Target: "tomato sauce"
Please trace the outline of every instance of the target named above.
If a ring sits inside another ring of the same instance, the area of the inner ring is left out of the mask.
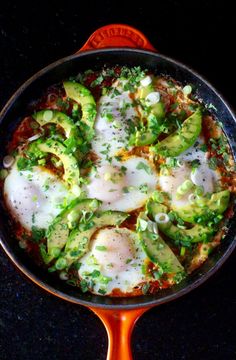
[[[202,134],[207,145],[208,157],[215,157],[220,160],[217,168],[221,175],[221,183],[225,188],[229,188],[231,192],[236,192],[236,179],[235,172],[228,170],[223,157],[223,154],[219,154],[211,145],[210,138],[217,138],[222,135],[222,130],[217,126],[215,121],[211,115],[204,115],[202,123]],[[39,100],[31,104],[29,109],[31,113],[39,110],[48,109],[60,111],[72,117],[74,101],[67,99],[62,84],[57,84],[48,88]],[[7,151],[11,153],[19,147],[25,144],[31,137],[40,133],[39,124],[30,116],[26,116],[21,122],[14,132],[11,140],[8,145]],[[176,105],[175,114],[185,110],[186,117],[193,113],[188,107],[189,103],[184,103],[183,94],[179,91],[175,94],[171,93],[168,88],[167,80],[159,79],[156,83],[156,90],[160,92],[166,108],[167,113],[173,111],[173,105]],[[106,75],[98,82],[100,72],[92,72],[87,74],[83,80],[83,84],[90,89],[96,101],[102,94],[104,88],[109,88],[121,71],[121,67],[114,67],[114,75]],[[43,265],[39,249],[39,244],[32,241],[31,232],[27,232],[17,221],[13,224],[16,237],[19,241],[23,240],[27,245],[26,250],[35,260],[38,264]],[[202,252],[204,244],[199,244],[194,249],[195,253],[188,269],[190,272],[196,269],[207,259],[207,254]],[[170,278],[151,281],[148,293],[154,294],[160,289],[166,289],[172,285],[173,280],[170,275]],[[129,217],[120,225],[131,230],[135,230],[137,218],[140,212],[146,210],[142,207],[129,213]],[[149,158],[149,146],[139,146],[125,153],[121,152],[120,156],[128,157],[133,155]],[[142,286],[144,283],[134,289],[132,293],[123,293],[118,289],[114,289],[110,296],[117,297],[125,297],[138,296],[143,294]],[[55,167],[51,161],[52,155],[49,154],[46,159],[46,168],[60,177],[63,176],[63,167]],[[209,246],[209,249],[213,248],[219,244],[224,233],[222,229],[214,238],[212,242]],[[98,158],[96,154],[91,151],[86,155],[86,161],[96,161]],[[225,218],[231,218],[234,214],[232,205],[225,212]],[[71,269],[68,274],[72,279],[78,275],[76,270]],[[179,249],[172,244],[171,248],[176,255],[179,256]],[[151,274],[155,269],[153,264],[148,264],[148,270]],[[46,135],[50,130],[50,126],[46,125],[43,130]],[[158,161],[158,165],[164,163],[164,159],[161,156]],[[86,174],[90,168],[81,169],[82,174]],[[63,134],[62,129],[57,125],[57,132]],[[42,243],[46,242],[46,239],[42,239]],[[186,250],[187,256],[191,252]],[[164,133],[163,137],[167,136]],[[162,135],[159,139],[161,141]]]

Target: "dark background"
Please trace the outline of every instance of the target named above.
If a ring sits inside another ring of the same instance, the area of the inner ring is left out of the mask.
[[[99,27],[111,23],[126,23],[134,26],[144,32],[154,46],[161,52],[191,66],[207,78],[225,97],[235,107],[235,16],[232,1],[185,1],[165,0],[153,2],[144,0],[140,6],[137,2],[93,1],[67,1],[61,2],[56,1],[44,2],[31,1],[28,6],[24,1],[15,2],[1,2],[0,11],[0,103],[1,107],[22,82],[46,65],[62,57],[72,54],[81,47],[91,33]],[[106,334],[101,322],[87,309],[60,300],[42,291],[19,274],[1,251],[0,256],[0,359],[22,360],[63,359],[104,360],[107,346]],[[234,253],[219,272],[200,288],[180,299],[147,312],[139,321],[133,333],[133,343],[134,359],[185,360],[227,360],[236,359],[236,265],[236,253]]]

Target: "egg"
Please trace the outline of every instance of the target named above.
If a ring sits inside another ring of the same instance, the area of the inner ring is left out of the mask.
[[[209,168],[209,166],[207,158],[206,153],[201,150],[200,146],[203,144],[200,137],[194,145],[178,156],[177,155],[176,159],[179,165],[174,168],[168,169],[166,172],[165,170],[160,172],[159,181],[160,186],[163,191],[168,193],[171,197],[171,204],[176,208],[190,204],[189,203],[189,195],[194,191],[191,189],[185,194],[179,198],[177,195],[177,191],[178,187],[182,185],[186,180],[191,180],[194,186],[201,186],[204,194],[215,192],[216,184],[219,179],[219,174],[215,171]],[[198,166],[192,169],[191,164],[194,161],[198,161]],[[167,161],[168,164],[168,158]]]
[[[194,169],[191,173],[191,179],[194,184],[203,188],[204,194],[214,192],[215,188],[215,185],[218,178],[217,173],[210,169],[207,163],[205,162],[201,164],[200,164],[198,168]]]
[[[130,293],[138,286],[147,280],[145,276],[142,272],[142,266],[144,263],[146,256],[139,243],[138,238],[136,233],[126,228],[117,228],[113,227],[109,228],[101,229],[90,243],[90,250],[84,257],[80,259],[80,266],[78,273],[80,279],[87,281],[93,293],[106,295],[111,294],[113,290],[118,290],[124,293]]]
[[[185,206],[188,201],[188,195],[184,196],[180,199],[176,196],[178,187],[182,185],[185,180],[189,179],[191,171],[191,168],[185,163],[182,164],[182,165],[172,169],[168,169],[168,172],[164,171],[160,172],[159,180],[159,184],[162,190],[163,191],[169,194],[171,198],[171,203],[176,206]]]
[[[106,164],[98,165],[95,171],[92,172],[89,178],[89,183],[86,189],[88,198],[96,198],[102,201],[101,209],[104,210],[132,211],[144,205],[150,195],[156,188],[158,180],[157,174],[152,164],[147,160],[141,157],[132,156],[123,161],[113,161],[112,164]]]
[[[61,211],[61,207],[65,202],[65,201],[69,203],[74,197],[60,180],[54,174],[47,171],[43,168],[39,166],[32,167],[32,171],[29,170],[19,171],[15,164],[12,168],[4,182],[4,196],[6,205],[14,218],[18,220],[25,229],[31,230],[32,226],[35,226],[41,229],[47,229],[50,224],[53,220]]]
[[[137,114],[134,105],[134,103],[130,96],[130,92],[122,90],[126,82],[122,81],[116,81],[112,86],[112,87],[108,94],[101,97],[98,102],[98,110],[95,125],[95,136],[92,142],[92,150],[102,159],[107,159],[108,156],[111,157],[115,156],[120,149],[127,148],[129,140],[129,128],[136,118]]]

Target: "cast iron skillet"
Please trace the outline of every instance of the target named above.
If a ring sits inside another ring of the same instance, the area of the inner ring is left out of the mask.
[[[186,66],[162,55],[158,54],[142,33],[127,25],[116,24],[103,27],[93,33],[80,52],[57,61],[40,71],[23,84],[11,98],[2,111],[0,117],[0,153],[2,158],[6,153],[6,144],[15,127],[26,114],[28,104],[33,100],[38,98],[47,87],[81,71],[91,68],[99,69],[105,64],[111,66],[116,65],[141,66],[154,72],[169,75],[183,84],[192,84],[196,87],[198,96],[207,104],[212,103],[217,110],[217,117],[222,121],[224,129],[230,143],[234,157],[236,153],[236,120],[234,114],[220,94],[204,79]],[[83,294],[76,288],[71,287],[36,266],[19,247],[11,231],[7,217],[1,202],[0,211],[0,231],[1,245],[16,267],[34,282],[51,293],[68,301],[89,307],[100,317],[107,329],[109,340],[108,359],[127,360],[132,358],[130,346],[130,336],[135,322],[141,314],[152,307],[175,299],[187,293],[201,284],[219,269],[232,252],[236,245],[234,229],[236,221],[235,216],[231,221],[230,228],[225,240],[204,265],[192,275],[178,285],[153,295],[130,298],[115,299],[87,294]]]

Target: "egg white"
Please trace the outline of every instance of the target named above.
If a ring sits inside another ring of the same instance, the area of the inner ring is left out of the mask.
[[[137,115],[135,107],[129,91],[124,91],[123,89],[125,82],[123,81],[116,81],[112,86],[112,88],[107,95],[101,97],[98,102],[98,110],[95,122],[95,136],[92,142],[92,150],[102,159],[106,159],[107,156],[112,157],[116,155],[119,150],[128,147],[129,135],[128,129],[130,122],[134,121]],[[118,91],[118,93],[114,92],[114,89]]]
[[[86,188],[87,196],[92,198],[96,198],[102,201],[101,210],[114,210],[130,212],[144,205],[150,195],[156,188],[158,180],[157,174],[152,164],[147,160],[141,157],[132,156],[126,160],[118,162],[113,160],[112,164],[102,164],[97,166],[96,171],[92,171],[89,178],[89,183]]]
[[[216,188],[217,182],[219,181],[220,177],[217,171],[210,169],[206,154],[199,148],[202,144],[201,138],[198,138],[197,143],[188,149],[177,157],[176,158],[180,164],[174,168],[162,171],[160,172],[159,179],[159,184],[162,190],[170,195],[171,200],[171,204],[176,208],[184,206],[189,204],[189,195],[191,194],[192,190],[191,190],[179,199],[176,195],[178,187],[186,180],[191,180],[193,184],[198,186],[202,186],[204,194],[214,192]],[[196,169],[192,170],[191,166],[191,162],[195,160],[199,160],[199,165]],[[167,161],[168,164],[168,158]]]
[[[4,181],[4,196],[6,204],[12,215],[26,230],[31,230],[33,226],[43,229],[47,229],[50,224],[53,220],[61,211],[61,205],[65,204],[65,202],[69,203],[74,197],[60,180],[52,173],[39,166],[34,166],[31,171],[27,170],[19,171],[15,164]]]
[[[111,294],[113,290],[117,289],[124,293],[128,293],[133,292],[133,290],[147,280],[145,276],[142,272],[142,266],[146,258],[146,256],[141,247],[136,233],[126,228],[113,228],[115,227],[102,229],[97,233],[95,238],[90,243],[90,250],[80,261],[81,265],[78,271],[79,279],[87,281],[89,285],[90,283],[91,291],[96,294],[102,294],[107,295]],[[93,277],[94,271],[99,271],[100,275]],[[91,287],[91,280],[93,284]]]

